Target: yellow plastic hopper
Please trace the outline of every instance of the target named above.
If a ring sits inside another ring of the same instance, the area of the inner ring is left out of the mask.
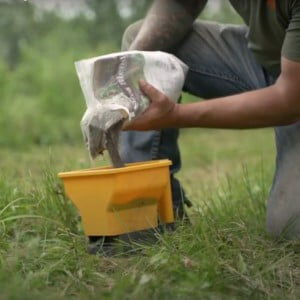
[[[131,163],[122,168],[102,167],[70,172],[59,173],[58,176],[63,180],[66,193],[73,202],[79,211],[81,216],[85,233],[88,236],[113,236],[122,234],[156,227],[158,224],[158,217],[162,223],[172,223],[174,220],[171,194],[169,168],[171,161],[167,160],[152,161],[137,163]]]

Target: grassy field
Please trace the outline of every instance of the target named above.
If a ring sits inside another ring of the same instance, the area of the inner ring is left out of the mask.
[[[131,299],[298,299],[300,295],[300,242],[274,240],[265,233],[265,207],[274,167],[273,133],[269,130],[245,131],[184,130],[180,139],[183,163],[182,171],[178,174],[194,207],[188,210],[193,225],[179,224],[176,232],[160,235],[156,245],[136,245],[141,251],[135,255],[110,257],[92,256],[86,253],[86,241],[77,212],[64,194],[61,183],[56,176],[59,171],[80,169],[90,167],[90,162],[83,144],[79,124],[85,105],[74,69],[74,61],[119,50],[122,31],[130,23],[118,24],[114,10],[108,13],[113,1],[97,1],[99,5],[99,16],[94,21],[81,18],[67,21],[50,14],[42,16],[8,6],[0,11],[2,24],[6,24],[0,35],[0,52],[5,52],[7,56],[0,56],[0,244],[0,299]],[[219,21],[240,23],[240,19],[228,8],[219,12]],[[218,20],[217,16],[207,14],[204,18]],[[132,20],[136,20],[144,14],[141,10]],[[13,64],[7,62],[7,57],[11,57]],[[10,51],[16,46],[19,52]],[[107,157],[101,164],[108,164]]]
[[[8,148],[0,150],[0,293],[0,299],[58,299],[62,298],[99,299],[249,299],[297,299],[300,295],[299,287],[300,277],[299,243],[271,239],[265,232],[265,205],[272,176],[274,156],[273,134],[270,130],[246,131],[184,130],[180,140],[184,166],[179,175],[194,206],[189,212],[192,220],[192,226],[180,224],[175,233],[161,235],[157,244],[150,246],[139,246],[142,250],[139,254],[128,257],[112,257],[90,256],[85,252],[86,243],[76,212],[62,192],[61,185],[55,174],[59,171],[88,167],[90,163],[83,145],[71,146],[34,147],[22,150]]]

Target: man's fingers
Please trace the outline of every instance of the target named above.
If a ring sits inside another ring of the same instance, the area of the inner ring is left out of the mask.
[[[160,103],[162,103],[165,98],[165,95],[164,95],[158,90],[150,84],[148,83],[144,80],[140,80],[139,85],[141,90],[150,101],[151,102],[152,102],[148,108],[139,116],[123,127],[123,130],[148,130],[148,129],[153,127],[152,120],[156,118],[158,112],[160,107]]]
[[[139,82],[140,88],[145,95],[152,101],[160,100],[161,98],[161,92],[154,87],[150,84],[145,81],[146,80],[140,80]]]

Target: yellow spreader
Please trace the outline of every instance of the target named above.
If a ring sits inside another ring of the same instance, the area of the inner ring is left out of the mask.
[[[172,205],[169,168],[171,161],[167,160],[157,160],[146,162],[128,164],[122,168],[102,167],[70,172],[59,173],[58,176],[63,180],[66,193],[73,202],[79,211],[81,216],[85,233],[88,236],[113,236],[122,234],[157,227],[159,218],[162,223],[172,223],[174,219]]]

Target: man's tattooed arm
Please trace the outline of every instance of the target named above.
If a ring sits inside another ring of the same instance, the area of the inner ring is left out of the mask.
[[[207,3],[207,0],[156,0],[147,15],[138,34],[130,47],[130,50],[146,50],[150,51],[161,50],[167,51],[178,44],[185,36],[191,28],[194,21]]]

